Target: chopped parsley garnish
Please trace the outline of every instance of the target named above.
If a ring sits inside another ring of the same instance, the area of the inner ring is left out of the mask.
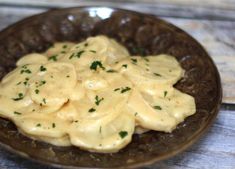
[[[39,94],[39,90],[37,89],[35,89],[35,93],[38,94]]]
[[[21,74],[26,73],[30,74],[31,73],[32,73],[30,69],[28,69],[26,65],[22,66],[23,70],[20,71]]]
[[[35,126],[37,127],[41,127],[41,124],[39,123]]]
[[[95,99],[96,100],[95,103],[97,106],[101,103],[100,102],[104,100],[104,98],[99,98],[96,94]]]
[[[128,132],[126,131],[121,131],[120,130],[119,135],[122,139],[126,137],[128,134]]]
[[[121,87],[123,88],[118,88],[114,89],[114,91],[118,91],[121,90],[120,93],[124,93],[132,89],[129,87]]]
[[[47,83],[45,82],[47,81],[43,80],[41,81],[40,81],[38,85],[35,87],[39,87]],[[36,83],[37,85],[37,82]]]
[[[138,112],[134,112],[136,113],[133,115],[137,116],[138,114]]]
[[[69,78],[71,76],[68,75],[65,77]]]
[[[123,64],[122,67],[127,68],[129,66],[127,64]]]
[[[105,69],[102,64],[101,61],[96,61],[92,62],[92,64],[90,65],[90,69],[93,70],[97,70],[98,67],[102,68],[104,70]]]
[[[23,99],[24,95],[23,97],[23,93],[19,93],[17,98],[11,98],[15,101],[18,101]]]
[[[116,88],[116,89],[113,90],[116,91],[120,90],[120,88]]]
[[[29,78],[25,78],[25,81],[22,83],[26,86],[27,85]]]
[[[67,45],[63,45],[63,48],[66,49],[67,47]]]
[[[87,111],[91,113],[95,111],[97,110],[93,108],[91,108]]]
[[[42,64],[40,67],[40,71],[46,71],[47,70]]]
[[[152,73],[155,75],[161,77],[161,75],[157,73]]]
[[[76,57],[79,58],[80,58],[80,56],[86,51],[83,50],[78,52],[77,51]]]
[[[121,89],[121,93],[127,92],[128,91],[132,89],[130,87],[126,87]]]
[[[74,57],[75,53],[72,53],[69,58],[70,59],[72,59]]]
[[[105,72],[112,73],[116,73],[118,71],[111,69],[110,69]]]
[[[89,50],[90,52],[95,53],[97,52],[94,50]]]
[[[102,126],[100,126],[99,131],[100,134],[102,131]]]
[[[87,41],[84,45],[86,48],[88,45]]]
[[[55,128],[56,127],[55,123],[52,123],[52,127]]]
[[[15,85],[20,85],[22,83],[20,82],[19,82]]]
[[[166,91],[164,91],[164,96],[165,98],[168,92]]]
[[[61,51],[61,54],[65,54],[67,52],[65,51]]]
[[[158,110],[162,110],[162,108],[161,107],[157,105],[158,106],[153,106],[153,108]]]
[[[46,104],[46,100],[47,99],[43,98],[43,103]]]
[[[57,55],[54,55],[50,57],[47,59],[49,60],[57,61]]]
[[[144,58],[145,61],[148,62],[149,62],[149,59],[148,58]]]
[[[137,63],[137,59],[131,58],[133,59],[131,59],[133,63]]]
[[[85,51],[84,50],[77,52],[76,54],[74,53],[68,58],[71,59],[74,57],[80,58],[81,56]]]
[[[15,111],[14,110],[14,114],[19,115],[23,114],[22,113]]]

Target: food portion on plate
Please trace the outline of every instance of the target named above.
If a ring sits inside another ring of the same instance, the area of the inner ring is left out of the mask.
[[[58,146],[68,146],[73,145],[89,151],[105,153],[117,152],[131,142],[134,133],[140,134],[149,130],[165,132],[172,132],[176,127],[180,123],[187,117],[196,112],[195,102],[193,97],[174,88],[173,85],[184,76],[184,71],[173,56],[165,55],[149,56],[143,57],[130,55],[126,48],[114,40],[102,35],[98,36],[90,37],[84,41],[77,44],[69,42],[59,42],[55,44],[43,53],[32,53],[24,56],[16,62],[17,67],[3,78],[0,84],[0,116],[9,119],[14,122],[20,132],[25,135],[33,139],[40,140]]]

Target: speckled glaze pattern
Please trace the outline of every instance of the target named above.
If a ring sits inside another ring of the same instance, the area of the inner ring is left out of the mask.
[[[75,147],[71,147],[63,148],[32,140],[20,134],[12,123],[5,119],[0,118],[0,144],[9,150],[27,158],[35,160],[49,165],[66,168],[74,168],[78,167],[85,168],[119,168],[138,167],[162,160],[174,155],[182,151],[193,143],[203,134],[213,121],[217,114],[221,103],[221,84],[218,72],[213,62],[201,45],[196,42],[193,38],[180,29],[168,23],[153,16],[120,9],[96,7],[80,7],[47,11],[48,12],[25,19],[15,24],[0,32],[0,78],[13,69],[17,60],[25,54],[32,52],[41,52],[57,41],[73,41],[78,42],[90,36],[104,34],[110,37],[114,38],[128,48],[131,54],[141,55],[158,54],[165,53],[175,56],[180,63],[182,67],[186,70],[185,77],[174,86],[180,90],[191,95],[195,98],[197,110],[196,114],[188,118],[182,123],[171,133],[164,133],[151,131],[141,135],[134,135],[133,140],[128,146],[117,153],[109,154],[90,153]]]

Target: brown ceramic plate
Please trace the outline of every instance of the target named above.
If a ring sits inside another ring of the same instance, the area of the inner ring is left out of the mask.
[[[134,135],[133,140],[129,145],[118,153],[110,154],[100,154],[87,152],[75,147],[71,147],[63,148],[32,140],[21,135],[10,121],[0,118],[0,142],[2,146],[13,152],[20,155],[49,165],[66,168],[86,167],[89,168],[112,168],[124,167],[122,168],[135,167],[150,164],[177,154],[194,143],[206,130],[214,120],[218,112],[221,101],[221,84],[218,72],[213,62],[201,45],[186,33],[173,25],[168,23],[153,16],[120,9],[99,7],[80,7],[76,8],[71,8],[54,10],[25,19],[15,24],[0,32],[0,78],[15,67],[16,61],[23,55],[32,52],[40,52],[45,50],[56,41],[74,41],[78,42],[90,36],[104,34],[115,39],[127,47],[132,54],[137,54],[142,55],[167,53],[175,56],[182,66],[186,71],[185,77],[175,85],[176,88],[195,97],[197,110],[196,114],[188,118],[182,123],[170,134],[152,131],[141,135]]]

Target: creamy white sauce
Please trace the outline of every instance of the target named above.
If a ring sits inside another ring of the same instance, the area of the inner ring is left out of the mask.
[[[104,36],[89,37],[83,42],[76,44],[68,42],[60,43],[55,44],[44,53],[33,53],[22,57],[17,63],[17,68],[4,77],[0,84],[0,116],[12,120],[23,134],[33,139],[41,140],[59,146],[68,146],[73,145],[90,151],[106,153],[109,152],[116,152],[127,145],[131,141],[133,133],[141,133],[151,130],[170,132],[175,129],[177,125],[187,117],[195,113],[196,111],[194,98],[177,90],[173,86],[177,81],[183,77],[184,71],[173,56],[164,55],[143,57],[135,56],[130,56],[126,48],[119,44],[115,41]]]

